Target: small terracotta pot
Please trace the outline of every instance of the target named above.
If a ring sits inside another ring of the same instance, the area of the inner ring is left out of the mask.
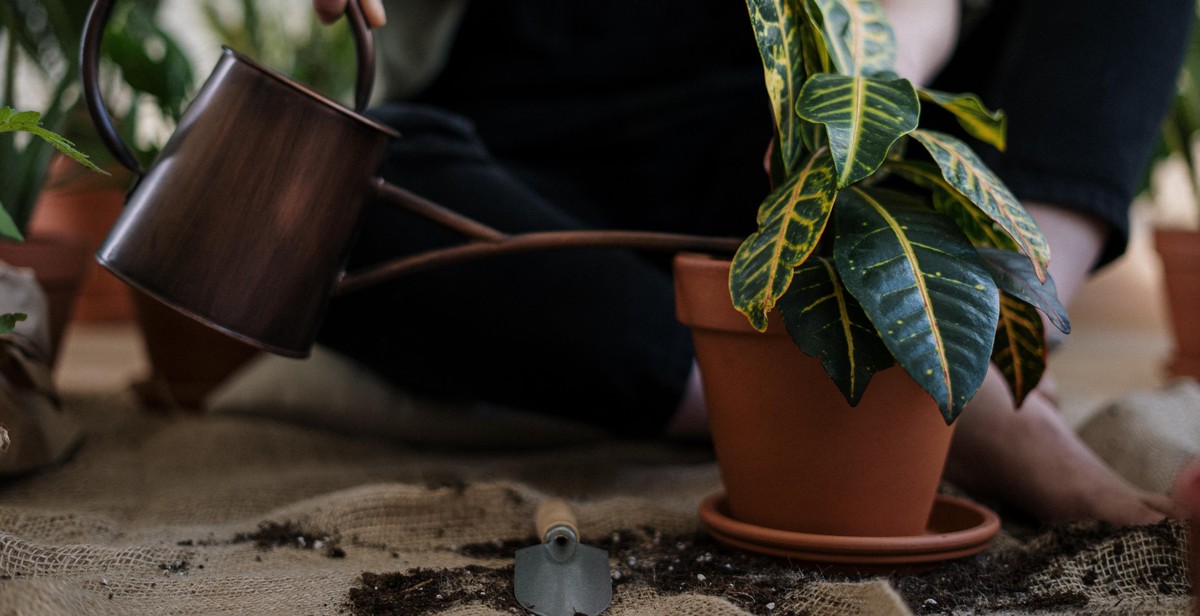
[[[858,406],[851,408],[819,363],[796,348],[775,313],[766,333],[756,333],[732,306],[728,289],[729,262],[683,253],[675,258],[677,313],[682,322],[692,328],[698,363],[703,377],[715,450],[726,491],[729,513],[736,520],[768,528],[812,534],[879,537],[920,535],[926,531],[953,431],[945,423],[932,399],[897,366],[875,375]]]
[[[52,163],[49,173],[51,177],[40,194],[29,226],[32,234],[70,234],[85,238],[88,254],[88,273],[78,296],[71,319],[78,322],[127,322],[133,319],[133,302],[129,288],[90,257],[97,250],[124,207],[123,178],[117,180],[83,169],[86,175],[68,166],[77,164],[61,156]],[[115,176],[128,175],[119,169],[112,169]]]
[[[136,317],[151,370],[149,379],[134,384],[134,391],[145,406],[152,408],[180,408],[190,410],[200,410],[207,395],[259,352],[255,347],[214,330],[137,290],[132,290]]]
[[[1156,229],[1154,233],[1155,248],[1160,257],[1163,267],[1163,280],[1174,344],[1173,356],[1166,369],[1174,376],[1189,376],[1200,379],[1200,320],[1196,313],[1196,306],[1200,305],[1200,231]]]

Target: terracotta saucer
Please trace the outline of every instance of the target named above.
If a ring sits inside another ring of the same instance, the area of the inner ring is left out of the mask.
[[[729,517],[724,492],[718,492],[704,499],[699,510],[702,521],[716,540],[730,546],[748,551],[792,560],[819,563],[876,566],[911,566],[964,557],[983,551],[1000,529],[1000,518],[989,509],[973,502],[945,495],[937,495],[926,534],[896,537],[842,536],[812,534],[771,529],[742,522]]]

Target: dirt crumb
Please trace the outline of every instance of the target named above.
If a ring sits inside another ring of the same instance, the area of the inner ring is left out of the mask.
[[[248,534],[239,533],[233,538],[233,543],[253,542],[261,550],[267,550],[279,547],[287,547],[320,551],[329,558],[344,558],[346,554],[337,536],[321,532],[304,532],[296,522],[290,521],[279,523],[271,521],[259,522],[258,530],[254,533]]]

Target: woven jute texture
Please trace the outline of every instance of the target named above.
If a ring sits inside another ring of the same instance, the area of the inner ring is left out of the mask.
[[[1007,529],[984,554],[917,574],[848,578],[762,559],[753,561],[705,538],[696,513],[698,501],[721,486],[710,451],[655,442],[621,442],[592,437],[512,447],[500,432],[492,443],[441,447],[397,433],[364,435],[233,413],[154,415],[138,409],[130,395],[112,394],[67,398],[64,409],[84,428],[84,444],[61,465],[24,476],[0,479],[0,614],[329,614],[372,613],[360,600],[373,598],[387,580],[402,584],[398,598],[426,596],[432,605],[394,604],[375,613],[497,615],[517,612],[511,599],[512,549],[534,542],[531,517],[539,500],[561,495],[575,506],[585,541],[609,549],[615,588],[612,615],[905,614],[950,610],[959,613],[1186,614],[1190,604],[1183,525],[1173,523],[1117,530],[1081,525],[1044,529]]]

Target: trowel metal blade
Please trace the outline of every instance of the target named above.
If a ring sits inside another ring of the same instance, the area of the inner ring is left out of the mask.
[[[607,551],[575,543],[565,556],[564,549],[551,542],[517,550],[514,577],[514,594],[522,606],[538,616],[597,616],[609,606],[612,596],[612,584]]]

